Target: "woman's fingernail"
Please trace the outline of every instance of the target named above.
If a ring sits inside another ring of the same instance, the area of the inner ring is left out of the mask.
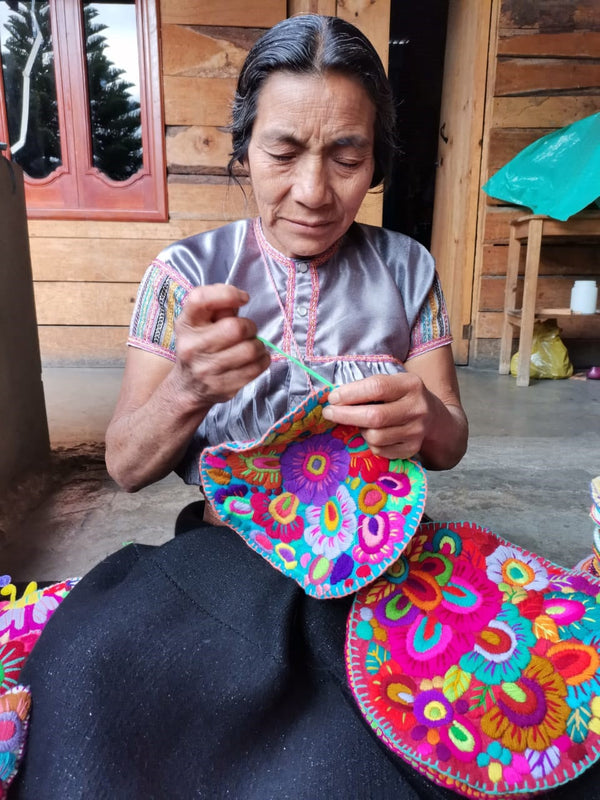
[[[339,399],[339,393],[335,390],[328,395],[328,401],[335,404]]]

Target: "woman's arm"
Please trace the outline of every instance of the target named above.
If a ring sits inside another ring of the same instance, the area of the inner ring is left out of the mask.
[[[466,451],[468,435],[468,423],[461,403],[457,377],[450,345],[445,345],[408,360],[405,366],[406,372],[393,375],[376,375],[338,387],[330,395],[330,405],[324,408],[323,416],[337,423],[359,426],[372,451],[390,458],[407,458],[418,456],[427,469],[449,469],[458,463]]]
[[[248,301],[248,294],[230,285],[216,284],[196,288],[191,291],[175,324],[176,340],[176,359],[174,363],[160,356],[134,348],[129,347],[121,390],[114,414],[106,432],[106,460],[108,471],[117,483],[127,491],[135,491],[167,475],[181,459],[195,431],[213,405],[231,399],[239,389],[254,379],[269,366],[270,358],[264,347],[256,338],[256,327],[251,320],[238,316],[238,309]]]

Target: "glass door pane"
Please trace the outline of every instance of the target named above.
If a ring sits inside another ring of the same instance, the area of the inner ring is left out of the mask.
[[[0,2],[0,48],[5,92],[10,146],[12,159],[19,164],[27,175],[33,178],[46,178],[62,163],[51,25],[50,20],[50,9],[48,0],[33,0],[29,3],[13,2]]]
[[[140,106],[140,85],[135,0],[125,0],[121,2],[85,2],[83,6],[92,146],[93,165],[114,181],[125,181],[141,169],[143,157]]]

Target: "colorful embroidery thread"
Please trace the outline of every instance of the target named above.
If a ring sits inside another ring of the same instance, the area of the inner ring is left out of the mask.
[[[200,464],[203,489],[221,519],[239,533],[251,547],[278,569],[296,580],[308,594],[321,598],[346,595],[371,582],[400,557],[421,519],[426,497],[426,478],[423,468],[413,460],[391,460],[372,454],[357,428],[337,425],[324,419],[321,412],[330,391],[326,389],[310,394],[305,401],[279,421],[258,441],[247,443],[227,443],[206,449],[202,454]]]

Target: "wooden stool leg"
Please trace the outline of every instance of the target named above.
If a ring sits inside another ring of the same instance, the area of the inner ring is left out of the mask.
[[[504,303],[504,316],[501,337],[499,368],[499,374],[508,374],[510,370],[510,362],[512,349],[513,331],[513,325],[509,319],[508,312],[516,309],[516,299],[518,280],[518,273],[521,245],[520,241],[516,236],[516,228],[511,225],[509,241]]]
[[[529,221],[528,233],[524,288],[519,345],[519,354],[516,386],[529,386],[529,375],[536,302],[539,267],[543,226],[544,219],[533,219]]]

